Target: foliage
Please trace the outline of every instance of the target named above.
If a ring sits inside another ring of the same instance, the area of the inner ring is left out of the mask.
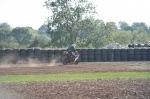
[[[5,41],[5,42],[9,42],[8,39],[9,41],[9,36],[11,32],[11,30],[7,28],[0,28],[0,42]]]
[[[150,41],[150,26],[148,26],[143,22],[134,22],[130,27],[129,24],[124,21],[119,21],[119,26],[117,26],[115,22],[104,22],[103,20],[95,18],[96,14],[96,11],[94,6],[86,0],[46,0],[45,2],[45,6],[49,9],[51,10],[52,14],[53,15],[47,18],[47,22],[39,27],[38,31],[33,29],[32,27],[19,27],[11,28],[11,27],[7,22],[3,23],[0,23],[0,48],[23,48],[32,47],[53,48],[63,48],[68,46],[72,44],[72,43],[76,43],[78,49],[79,48],[101,48],[111,43],[118,43],[123,45],[132,44],[139,44],[144,43],[144,44]]]
[[[46,34],[49,38],[50,36],[51,35],[47,33],[47,29],[48,29],[46,24],[43,24],[43,26],[42,24],[38,30],[38,33],[41,34]]]
[[[0,23],[0,28],[6,28],[10,29],[11,28],[9,24],[5,22],[6,23]]]
[[[51,43],[52,43],[54,47],[63,47],[68,45],[69,44],[75,43],[80,30],[81,30],[80,23],[81,23],[83,18],[91,16],[95,14],[95,8],[92,4],[87,2],[89,0],[56,0],[50,1],[52,0],[48,0],[45,2],[45,6],[51,10],[53,14],[51,17],[49,17],[47,21],[48,25],[48,32],[51,36]]]
[[[140,22],[134,22],[132,25],[133,30],[138,30],[138,28],[143,27],[144,30],[149,33],[149,30],[147,26],[144,22],[138,23]]]
[[[3,41],[1,42],[0,43],[0,48],[8,48],[15,49],[20,48],[24,48],[26,47],[18,44],[19,43],[13,42],[8,43]]]
[[[119,21],[119,28],[122,30],[124,30],[128,27],[130,26],[125,22],[123,21]]]
[[[25,45],[31,43],[31,41],[34,37],[38,35],[36,30],[35,30],[30,27],[17,27],[13,29],[11,33],[11,36],[15,38],[17,43],[19,43],[21,45]]]

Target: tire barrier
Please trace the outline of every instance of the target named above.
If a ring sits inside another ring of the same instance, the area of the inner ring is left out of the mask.
[[[134,61],[134,49],[133,48],[129,48],[128,50],[127,48],[127,53],[128,59],[126,60],[130,61]]]
[[[129,43],[128,48],[133,48],[132,44],[130,44]]]
[[[13,49],[13,56],[12,54],[13,58],[12,62],[15,64],[20,60],[20,49]]]
[[[41,49],[34,49],[34,55],[35,61],[41,61]]]
[[[121,61],[121,54],[120,49],[114,49],[114,61]]]
[[[150,44],[144,44],[144,47],[150,47]]]
[[[134,48],[134,60],[137,61],[141,61],[141,49],[140,48],[136,48],[135,50]]]
[[[13,55],[13,49],[5,49],[5,58],[4,58],[6,63],[12,63],[13,58],[12,53]]]
[[[1,64],[4,60],[5,54],[5,49],[0,49],[0,62]]]
[[[144,48],[140,48],[116,49],[104,49],[106,48],[98,49],[76,49],[80,55],[79,60],[79,61],[84,62],[103,62],[110,61],[108,62],[117,61],[150,61],[150,48],[146,48],[142,47]],[[0,63],[17,63],[19,60],[24,61],[33,61],[33,59],[36,63],[36,60],[43,62],[62,62],[64,55],[63,57],[63,52],[67,50],[65,49],[47,49],[49,50],[41,49],[0,49]]]
[[[27,49],[27,54],[28,58],[34,58],[34,49]]]
[[[101,49],[94,49],[94,58],[95,62],[100,62],[101,60]]]
[[[112,62],[113,60],[114,62],[114,49],[107,49],[107,60]]]
[[[106,62],[107,60],[107,49],[101,49],[101,61]]]
[[[141,61],[147,61],[148,60],[147,53],[148,55],[147,51],[147,48],[141,48]]]
[[[54,49],[54,61],[57,62],[61,62],[61,50],[60,49],[56,49],[55,51]]]
[[[8,54],[8,56],[12,55],[13,51],[13,49],[5,49],[5,56],[7,56]]]
[[[127,61],[128,60],[127,49],[120,49],[121,53],[121,61]]]
[[[25,49],[20,49],[20,60],[23,61],[27,61],[28,60],[27,55],[27,50]]]
[[[94,49],[88,49],[88,62],[94,62]]]
[[[148,48],[147,51],[147,61],[150,61],[150,48]]]
[[[35,62],[34,51],[34,49],[27,49],[27,57],[29,62]]]
[[[137,47],[142,47],[142,44],[138,44]]]
[[[84,62],[88,62],[88,49],[81,49],[81,61]]]
[[[138,44],[133,44],[133,47],[138,47]]]
[[[52,49],[50,49],[47,51],[49,62],[52,62],[54,58],[54,50]]]
[[[41,62],[49,62],[47,50],[43,49],[41,49]]]

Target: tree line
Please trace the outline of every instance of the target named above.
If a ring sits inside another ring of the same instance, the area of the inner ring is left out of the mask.
[[[41,47],[43,48],[47,46],[48,42],[50,42],[50,38],[48,34],[46,34],[46,29],[44,28],[45,30],[41,30],[41,28],[46,27],[46,25],[42,25],[38,30],[35,30],[31,27],[18,27],[12,28],[9,24],[5,22],[6,23],[0,23],[0,48],[24,48],[37,47]]]
[[[148,26],[143,22],[135,22],[130,26],[127,22],[123,21],[120,21],[118,27],[115,22],[105,22],[102,20],[95,17],[97,13],[95,8],[97,8],[91,4],[93,3],[89,3],[88,0],[48,0],[46,1],[45,2],[45,7],[52,12],[52,15],[48,17],[46,22],[37,30],[35,30],[31,27],[21,27],[11,28],[11,26],[7,23],[1,23],[0,26],[0,47],[2,48],[7,47],[14,48],[27,48],[32,47],[53,48],[63,48],[68,46],[72,44],[72,43],[76,43],[78,49],[79,48],[99,48],[104,47],[109,44],[112,43],[118,43],[123,45],[132,44],[146,43],[150,41],[150,27]]]

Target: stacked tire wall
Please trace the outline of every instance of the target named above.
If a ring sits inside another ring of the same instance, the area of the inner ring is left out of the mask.
[[[130,49],[127,49],[128,61],[134,61],[135,60],[134,57],[134,49],[132,48],[128,48]]]
[[[107,49],[101,49],[101,60],[102,62],[106,62],[107,60]]]
[[[127,49],[123,49],[119,50],[121,51],[121,61],[127,61],[128,59]]]
[[[101,49],[94,49],[94,61],[96,62],[100,62],[101,60]]]
[[[41,61],[44,62],[49,62],[48,55],[48,51],[44,49],[42,49],[41,52]]]
[[[121,54],[120,49],[114,49],[114,61],[121,61]]]
[[[0,63],[2,63],[5,56],[5,49],[0,49]]]
[[[150,48],[142,47],[144,48],[132,48],[124,49],[126,48],[120,49],[104,49],[106,48],[98,49],[77,49],[78,52],[80,56],[79,59],[80,62],[113,62],[130,61],[150,61]],[[0,63],[16,63],[19,61],[29,61],[34,62],[41,61],[39,62],[49,63],[54,61],[55,62],[62,62],[65,57],[63,54],[64,51],[66,51],[66,49],[47,49],[49,50],[41,49],[0,49]]]
[[[88,62],[94,62],[95,61],[94,58],[94,49],[88,49]]]
[[[61,56],[62,58],[61,49],[55,49],[54,52],[54,61],[57,62],[61,62],[61,58],[62,60]]]
[[[135,49],[134,50],[134,60],[137,61],[141,61],[141,49],[139,48]]]
[[[17,63],[20,59],[20,49],[13,49],[12,58],[12,63]]]
[[[39,61],[41,60],[41,49],[34,49],[34,60],[38,62]]]
[[[148,50],[146,48],[142,48],[141,51],[141,61],[147,61],[148,59]]]
[[[23,61],[27,61],[28,60],[27,53],[27,49],[20,49],[20,60]]]
[[[150,61],[150,49],[147,49],[147,61]]]
[[[54,51],[55,50],[51,49],[47,51],[48,57],[49,62],[53,62],[54,56]]]
[[[81,56],[81,61],[83,62],[87,62],[88,60],[88,49],[81,49],[81,54],[80,58]]]
[[[114,61],[114,49],[107,49],[107,60],[111,62],[112,61]]]

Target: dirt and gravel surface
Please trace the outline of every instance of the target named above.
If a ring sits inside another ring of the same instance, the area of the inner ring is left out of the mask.
[[[1,99],[150,99],[150,79],[110,79],[104,80],[98,79],[96,80],[72,81],[53,81],[33,82],[29,82],[7,83],[0,83],[0,95]],[[146,72],[150,72],[150,62],[98,62],[96,63],[80,63],[77,65],[69,65],[63,66],[63,65],[59,63],[51,64],[43,63],[35,64],[31,63],[23,64],[12,64],[14,65],[8,64],[1,64],[0,67],[0,75],[15,74],[47,74],[64,73],[91,72],[122,72],[127,71]]]
[[[60,73],[64,73],[68,72],[68,73],[85,72],[116,72],[139,71],[137,72],[144,71],[150,71],[150,62],[95,62],[97,63],[92,62],[90,63],[86,62],[84,63],[82,62],[77,65],[73,65],[71,64],[67,65],[63,65],[60,63],[51,64],[46,63],[32,64],[34,63],[26,64],[4,64],[0,65],[0,75],[15,74],[51,74]]]

